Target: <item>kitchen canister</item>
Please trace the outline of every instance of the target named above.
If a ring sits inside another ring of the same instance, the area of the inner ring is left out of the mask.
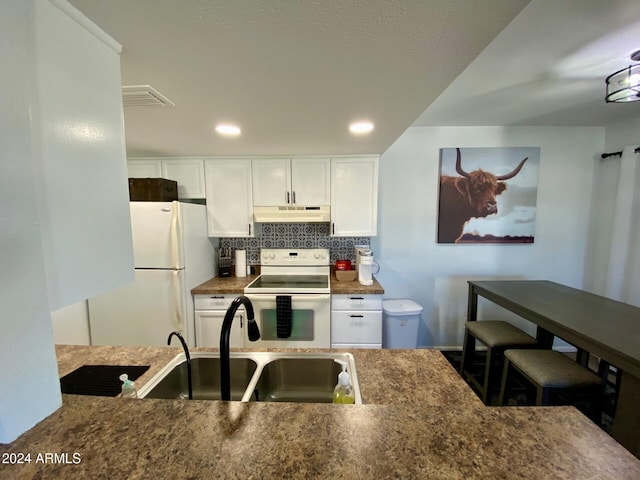
[[[246,277],[246,250],[235,250],[235,277]]]

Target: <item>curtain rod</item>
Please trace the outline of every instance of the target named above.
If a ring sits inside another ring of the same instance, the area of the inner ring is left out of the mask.
[[[612,156],[622,156],[623,152],[624,151],[620,151],[616,152],[606,153],[601,154],[601,158],[604,159],[605,159]],[[640,147],[634,149],[634,153],[636,154],[640,154]]]

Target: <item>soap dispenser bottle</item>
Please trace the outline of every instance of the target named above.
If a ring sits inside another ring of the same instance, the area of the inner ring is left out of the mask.
[[[137,398],[137,393],[134,382],[128,379],[128,374],[123,374],[118,377],[123,383],[121,391],[121,398]]]
[[[340,404],[355,404],[355,395],[353,387],[352,388],[350,377],[346,370],[347,364],[346,362],[339,360],[333,360],[342,366],[342,372],[338,376],[338,383],[334,389],[333,398],[333,403]]]

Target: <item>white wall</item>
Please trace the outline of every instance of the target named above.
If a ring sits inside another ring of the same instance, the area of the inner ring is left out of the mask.
[[[2,264],[0,273],[0,386],[0,442],[7,443],[62,405],[49,311],[41,226],[37,201],[36,173],[39,166],[39,159],[32,148],[29,90],[33,66],[29,59],[30,29],[28,25],[29,2],[5,2],[0,17],[0,65],[9,65],[0,76],[0,220],[0,240]]]
[[[620,122],[606,126],[605,143],[605,151],[609,152],[622,150],[623,147],[627,146],[640,144],[640,113],[636,120]],[[629,105],[630,108],[638,104]]]
[[[411,127],[381,156],[379,182],[379,218],[378,237],[372,238],[372,247],[381,266],[378,277],[385,289],[385,298],[411,298],[424,307],[423,320],[419,335],[419,346],[455,347],[461,346],[467,303],[467,279],[547,279],[578,288],[583,287],[586,240],[588,230],[594,165],[604,147],[604,128],[594,127]],[[442,245],[436,243],[436,231],[439,175],[439,148],[462,147],[541,146],[535,243],[528,245]],[[480,317],[508,318],[531,333],[535,331],[532,325],[500,308],[480,300]]]
[[[133,260],[121,92],[119,45],[112,40],[64,0],[35,1],[32,30],[36,32],[31,61],[35,63],[34,82],[31,101],[35,146],[39,149],[41,182],[38,188],[50,307],[55,310],[133,281]]]
[[[88,310],[88,305],[86,300],[64,307],[51,313],[54,338],[55,344],[80,345],[90,345],[90,336]]]

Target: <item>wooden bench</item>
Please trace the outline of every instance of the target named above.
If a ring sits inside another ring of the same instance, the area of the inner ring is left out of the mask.
[[[602,401],[605,383],[602,378],[587,368],[582,366],[567,356],[557,351],[537,349],[509,349],[504,352],[504,364],[499,401],[500,405],[506,405],[509,384],[513,375],[513,370],[517,371],[536,388],[535,405],[557,405],[574,403],[560,400],[557,394],[564,393],[566,397],[576,397],[576,395],[584,395],[590,398],[591,407],[587,413],[590,418],[599,425],[602,417]]]
[[[531,348],[537,345],[537,340],[506,321],[487,320],[466,322],[465,327],[465,333],[460,371],[461,376],[466,379],[479,391],[482,401],[486,404],[490,404],[490,392],[493,387],[499,385],[499,376],[502,371],[503,354],[505,350],[522,347]],[[473,373],[475,354],[476,340],[487,346],[486,360],[482,383],[475,379]]]

